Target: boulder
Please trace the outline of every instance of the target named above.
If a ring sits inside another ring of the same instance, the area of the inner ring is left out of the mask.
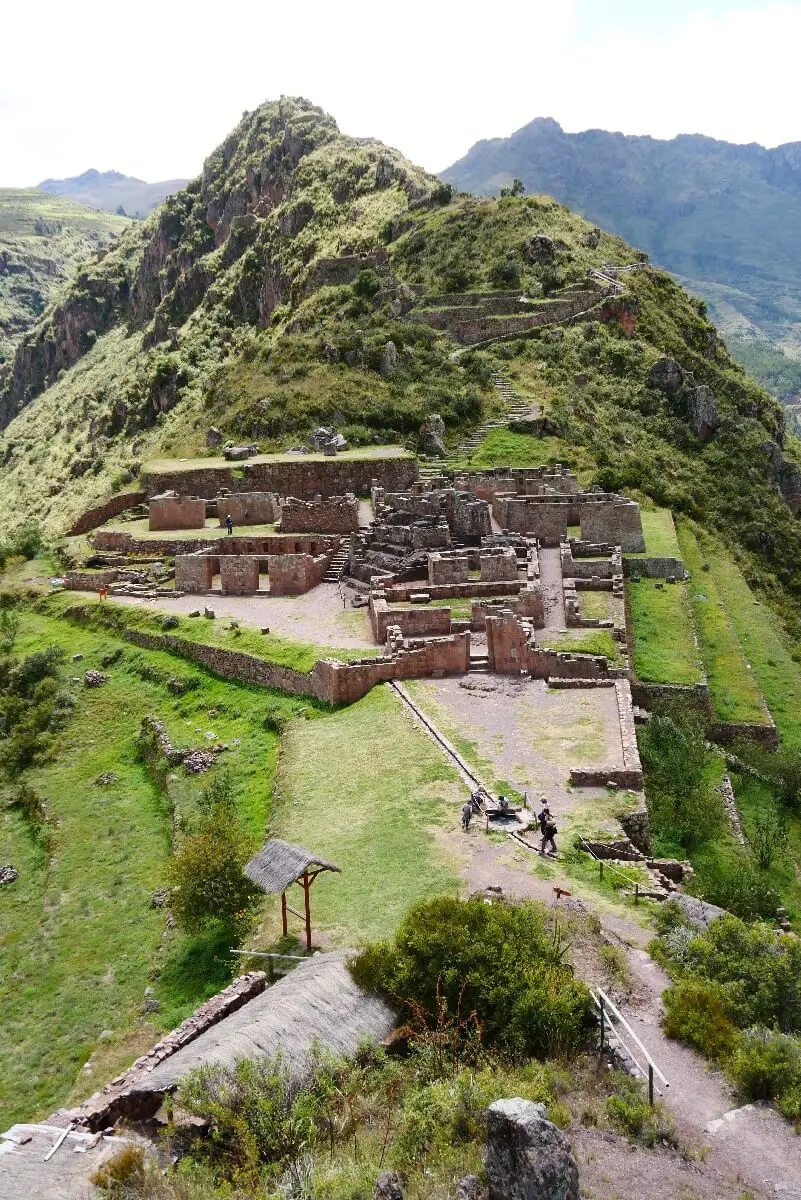
[[[230,444],[225,446],[223,452],[224,456],[227,461],[239,461],[247,459],[259,453],[259,447],[255,444],[251,444],[244,446],[235,446]]]
[[[445,426],[444,421],[440,414],[434,413],[428,416],[421,424],[419,432],[419,444],[420,452],[431,457],[445,458],[446,454],[444,439],[445,435]]]
[[[589,248],[594,249],[599,245],[601,234],[600,227],[595,227],[585,236],[585,243]]]
[[[684,372],[678,363],[671,358],[665,357],[658,360],[651,369],[649,380],[650,386],[660,391],[666,395],[672,396],[678,393],[684,381]]]
[[[308,440],[313,449],[330,456],[349,447],[346,439],[332,428],[322,427],[317,427],[310,433]]]
[[[0,886],[11,884],[18,878],[18,872],[14,865],[10,864],[0,865]]]
[[[404,1200],[402,1186],[398,1175],[395,1172],[387,1171],[381,1173],[377,1180],[374,1192],[374,1200]]]
[[[382,376],[387,376],[391,375],[397,370],[399,359],[397,348],[393,341],[389,340],[382,349],[379,364],[379,371]]]
[[[206,438],[207,448],[214,448],[218,447],[222,444],[223,436],[221,432],[217,427],[211,426],[207,431]]]
[[[525,246],[525,260],[530,264],[543,264],[552,262],[556,255],[556,246],[552,238],[542,233],[533,236]]]
[[[695,435],[702,438],[710,438],[720,425],[720,417],[716,401],[713,393],[707,385],[700,385],[692,389],[688,397],[688,413],[692,430]]]
[[[487,1110],[487,1149],[485,1170],[488,1187],[489,1200],[579,1200],[579,1178],[577,1164],[566,1136],[547,1119],[544,1105],[518,1098],[497,1100]]]
[[[457,1200],[481,1200],[482,1192],[480,1181],[476,1175],[471,1174],[463,1177],[458,1181],[456,1192]]]

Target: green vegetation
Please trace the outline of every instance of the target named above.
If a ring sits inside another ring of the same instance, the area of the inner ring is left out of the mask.
[[[466,901],[445,897],[418,904],[407,913],[392,940],[368,946],[351,965],[354,978],[364,989],[382,992],[410,1021],[421,1015],[434,1028],[442,1021],[458,1021],[466,1031],[479,1035],[484,1045],[502,1047],[514,1055],[550,1056],[575,1054],[586,1039],[590,998],[586,986],[573,980],[566,940],[548,926],[545,909],[533,903],[488,905],[481,899]]]
[[[514,467],[534,467],[560,462],[577,470],[581,470],[581,464],[585,461],[575,446],[571,447],[567,442],[555,437],[538,437],[524,433],[517,433],[505,428],[497,428],[489,431],[469,459],[456,456],[448,463],[451,467],[483,470],[502,465]]]
[[[6,261],[0,280],[0,364],[9,359],[16,344],[38,318],[66,280],[70,279],[82,262],[123,232],[129,223],[126,218],[99,212],[58,196],[34,189],[17,189],[1,188],[0,193],[0,252]]]
[[[738,638],[732,627],[725,605],[718,592],[714,574],[706,562],[689,524],[683,522],[680,532],[681,552],[691,578],[688,589],[702,656],[716,718],[723,722],[765,723],[766,715],[762,695],[747,664]]]
[[[537,637],[537,644],[543,647],[570,653],[574,653],[605,656],[612,665],[620,665],[623,661],[623,657],[620,643],[616,641],[608,630],[601,630],[595,631],[586,630],[582,631],[572,631],[572,635],[560,638],[546,637]]]
[[[615,604],[611,592],[582,590],[578,594],[581,614],[585,619],[600,620],[606,620],[613,619],[615,608]]]
[[[661,558],[681,558],[681,554],[675,526],[672,515],[669,509],[650,509],[642,508],[641,517],[646,549],[643,555],[625,555],[634,559],[645,556]]]
[[[378,687],[361,700],[321,722],[296,721],[284,731],[278,786],[281,802],[275,817],[275,832],[318,852],[341,868],[341,874],[324,876],[315,887],[312,899],[315,924],[322,923],[336,945],[352,946],[365,939],[391,935],[409,904],[433,894],[458,892],[457,859],[445,840],[446,831],[456,829],[463,792],[438,749],[407,719],[396,696]],[[392,747],[392,771],[377,770],[376,746]]]
[[[801,1122],[801,1009],[798,1002],[798,982],[801,977],[801,942],[792,938],[778,938],[775,930],[763,922],[749,925],[733,916],[721,916],[702,932],[688,924],[678,906],[669,903],[660,914],[656,950],[668,964],[676,982],[665,992],[666,1032],[690,1043],[704,1054],[719,1061],[745,1099],[772,1100],[788,1118]]]
[[[656,580],[641,579],[629,581],[629,594],[634,634],[633,663],[637,678],[648,682],[691,685],[703,680],[703,675],[694,641],[692,620],[686,586],[682,583],[666,584]]]

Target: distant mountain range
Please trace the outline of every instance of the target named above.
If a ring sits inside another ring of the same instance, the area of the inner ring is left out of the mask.
[[[801,359],[801,141],[768,150],[756,144],[738,145],[696,135],[682,135],[668,141],[596,130],[567,134],[554,119],[538,118],[509,137],[481,141],[440,176],[461,190],[493,195],[519,177],[528,192],[546,192],[647,252],[652,260],[674,272],[687,287],[704,297],[734,352],[764,380],[785,398],[801,393],[801,370],[783,356]]]
[[[64,179],[47,179],[38,184],[39,189],[67,197],[84,206],[119,213],[133,217],[144,217],[161,204],[167,195],[183,188],[188,181],[184,179],[175,179],[153,183],[149,183],[114,171],[99,172],[95,169],[90,169],[80,175]]]

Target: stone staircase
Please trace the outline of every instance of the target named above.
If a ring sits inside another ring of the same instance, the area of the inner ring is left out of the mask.
[[[473,455],[489,432],[497,428],[508,428],[517,425],[532,424],[541,417],[541,411],[538,406],[534,406],[513,389],[512,385],[501,372],[496,370],[492,375],[492,382],[504,407],[504,412],[499,416],[482,423],[461,440],[454,453],[454,457],[471,459]]]
[[[468,670],[468,673],[482,673],[486,674],[490,673],[489,657],[487,653],[478,653],[471,651]]]
[[[324,582],[328,582],[339,583],[344,573],[348,561],[349,553],[347,547],[343,542],[335,553],[323,578]]]

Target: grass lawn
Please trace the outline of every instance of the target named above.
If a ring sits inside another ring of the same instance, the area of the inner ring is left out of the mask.
[[[477,470],[503,465],[514,467],[530,467],[559,462],[577,469],[584,464],[580,448],[554,437],[537,437],[530,434],[512,432],[506,428],[496,428],[488,433],[470,458],[454,458],[448,462],[450,467],[466,467]]]
[[[704,582],[711,576],[719,597],[725,605],[732,626],[740,642],[746,661],[750,664],[756,683],[761,690],[784,743],[788,746],[801,749],[801,664],[794,661],[783,635],[780,621],[772,609],[759,601],[749,587],[736,563],[720,544],[694,528],[700,552],[711,571],[702,575]]]
[[[568,630],[568,635],[560,638],[537,637],[537,644],[546,648],[568,653],[603,655],[614,665],[621,665],[623,661],[620,643],[616,641],[608,630],[578,630]]]
[[[625,554],[627,558],[647,557],[668,558],[681,558],[681,553],[672,514],[669,509],[660,508],[655,510],[641,509],[641,515],[642,525],[646,548],[644,554]]]
[[[213,539],[228,536],[225,526],[220,526],[219,520],[207,517],[204,528],[167,530],[149,530],[148,517],[130,521],[113,520],[101,528],[107,530],[129,533],[132,537],[143,540],[158,540]],[[240,537],[261,536],[274,533],[275,529],[274,523],[267,524],[245,525],[235,524],[234,529],[235,534]]]
[[[239,461],[228,461],[222,456],[214,456],[189,458],[155,459],[143,463],[142,474],[165,473],[194,470],[198,468],[230,468],[242,470],[246,466],[265,463],[288,462],[332,461],[321,453],[298,454],[288,453],[257,454],[247,460]],[[393,457],[412,457],[411,453],[399,445],[377,445],[350,449],[337,454],[337,459],[355,460],[374,459]]]
[[[317,722],[293,721],[282,740],[275,819],[270,832],[304,846],[340,866],[342,874],[320,876],[311,894],[314,925],[336,946],[354,946],[366,940],[391,935],[409,904],[431,895],[460,891],[457,856],[445,843],[446,831],[458,829],[465,794],[456,774],[434,744],[405,711],[398,696],[381,686],[353,705]]]
[[[698,653],[694,643],[691,612],[686,586],[680,583],[659,585],[659,580],[642,579],[638,583],[628,582],[634,634],[633,663],[637,679],[650,682],[690,685],[702,681],[703,675]]]
[[[289,667],[308,674],[321,658],[334,658],[344,661],[379,654],[376,648],[338,648],[294,641],[276,634],[260,634],[250,627],[233,625],[228,621],[176,616],[178,624],[165,629],[162,623],[165,615],[107,601],[76,600],[69,592],[52,593],[44,603],[44,609],[54,613],[68,613],[71,608],[88,609],[93,627],[116,629],[133,628],[154,634],[168,633],[186,641],[222,647],[229,650],[249,654],[274,664]]]
[[[190,777],[177,770],[165,791],[137,755],[136,740],[142,718],[151,713],[163,719],[176,745],[205,745],[207,730],[221,740],[240,742],[220,757],[234,777],[241,817],[255,839],[261,839],[269,814],[278,738],[265,724],[266,713],[319,712],[312,702],[223,681],[167,655],[129,647],[106,632],[98,632],[26,610],[15,653],[22,655],[54,644],[83,657],[78,664],[67,661],[64,674],[75,703],[74,714],[58,736],[54,759],[25,773],[24,780],[43,797],[51,820],[51,847],[47,851],[19,809],[0,806],[1,858],[16,864],[21,878],[3,890],[0,942],[0,1110],[4,1122],[45,1117],[58,1106],[91,1093],[230,979],[234,970],[227,946],[210,937],[191,938],[165,929],[165,910],[149,906],[153,891],[164,884],[166,865],[172,850],[173,814],[192,813],[206,777]],[[86,668],[100,668],[103,655],[119,649],[122,657],[104,669],[110,678],[102,688],[86,689],[81,679]],[[161,1009],[152,1015],[142,1013],[145,987],[152,987]],[[195,686],[176,697],[165,684],[175,676]],[[117,777],[105,787],[94,782],[105,771]],[[92,1055],[92,1073],[81,1070]]]
[[[585,619],[600,620],[614,619],[615,609],[614,599],[611,592],[582,590],[577,592],[581,614]]]
[[[715,715],[721,721],[756,723],[765,722],[766,715],[761,691],[747,665],[740,642],[731,624],[725,604],[720,595],[712,570],[703,571],[704,556],[691,529],[685,524],[681,526],[680,539],[684,561],[691,576],[688,589]]]

